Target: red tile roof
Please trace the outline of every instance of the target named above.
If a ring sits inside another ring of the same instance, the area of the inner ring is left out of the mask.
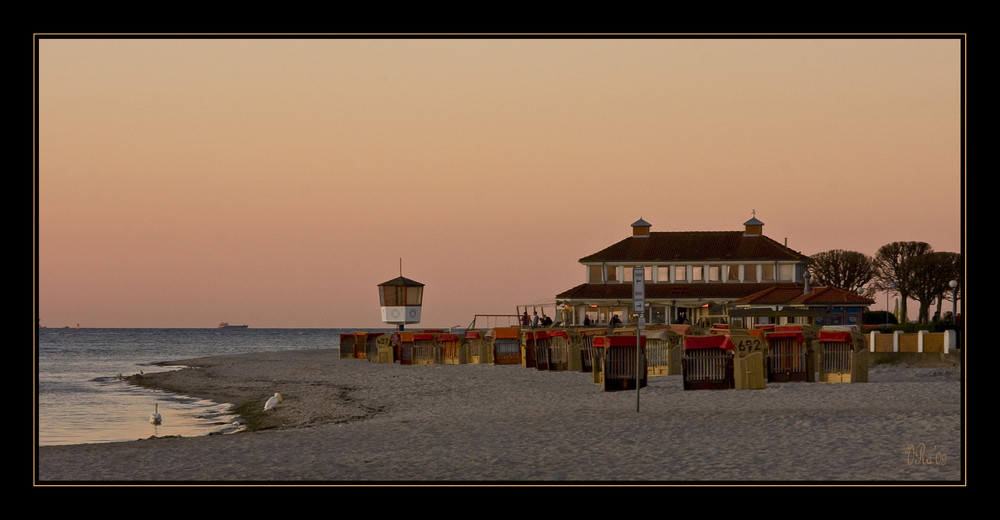
[[[628,237],[602,250],[579,259],[580,263],[611,262],[673,262],[696,261],[779,261],[783,260],[804,261],[809,257],[793,250],[765,236],[745,236],[744,231],[688,231],[686,232],[651,232],[648,237]]]
[[[815,287],[808,293],[804,294],[802,285],[784,285],[769,288],[734,301],[733,304],[759,304],[763,305],[780,304],[825,305],[868,305],[875,304],[874,300],[843,289],[823,286]]]

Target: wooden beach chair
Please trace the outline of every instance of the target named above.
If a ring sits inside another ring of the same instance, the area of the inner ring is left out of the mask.
[[[378,338],[384,335],[384,333],[366,333],[365,338],[365,358],[372,362],[378,362],[378,346],[377,342]]]
[[[440,351],[440,364],[461,364],[460,339],[457,334],[449,333],[442,333],[437,335],[437,340]]]
[[[467,330],[464,335],[466,348],[468,353],[468,363],[474,364],[489,363],[487,351],[484,347],[485,343],[485,336],[482,331],[474,330]]]
[[[602,343],[603,351],[600,378],[603,391],[635,390],[638,381],[639,388],[647,386],[647,368],[645,356],[645,342],[646,338],[642,336],[613,335],[604,337]],[[639,371],[637,376],[637,366]]]
[[[414,333],[413,338],[413,365],[420,365],[436,364],[438,359],[438,350],[434,333]]]
[[[649,377],[673,374],[677,375],[681,373],[680,361],[681,355],[680,336],[667,329],[647,329],[642,331],[646,344],[645,350]]]
[[[352,333],[340,333],[339,352],[339,358],[344,359],[355,358],[355,335]]]
[[[766,388],[767,375],[765,365],[766,341],[757,335],[748,333],[744,328],[736,330],[731,330],[728,337],[730,341],[734,346],[733,353],[733,385],[736,390],[757,390]]]
[[[379,334],[375,340],[377,353],[376,361],[381,364],[391,364],[395,362],[395,355],[394,348],[392,344],[392,334]]]
[[[549,343],[548,347],[549,357],[549,371],[564,371],[569,370],[570,348],[569,336],[567,332],[563,330],[555,330],[549,332]]]
[[[493,364],[498,365],[517,364],[521,364],[520,328],[516,327],[498,327],[493,330],[493,340],[492,344],[493,358]]]
[[[403,331],[398,333],[398,345],[397,349],[399,363],[402,365],[413,365],[413,354],[414,346],[413,333]]]
[[[766,332],[763,335],[767,343],[767,382],[784,382],[799,381],[804,382],[809,380],[809,363],[808,346],[801,328],[789,326]]]
[[[535,348],[535,336],[533,331],[527,329],[521,330],[521,365],[527,368],[535,368],[537,362]]]
[[[599,371],[599,366],[600,360],[599,355],[601,351],[594,344],[595,338],[602,337],[607,333],[605,329],[592,328],[590,329],[580,329],[579,331],[581,346],[580,350],[581,362],[581,372],[592,372]]]
[[[363,332],[355,332],[354,353],[352,357],[359,359],[367,359],[367,333]]]
[[[855,331],[832,329],[821,329],[815,342],[818,370],[817,380],[820,382],[837,383],[868,382],[868,346],[863,335]]]
[[[685,336],[683,340],[684,351],[682,360],[683,382],[683,390],[714,389],[734,389],[733,362],[733,352],[734,346],[729,336],[721,335],[712,336]]]
[[[536,369],[542,371],[546,371],[550,370],[550,340],[548,332],[544,331],[536,331],[533,333],[534,341],[534,349],[536,361],[535,364]]]

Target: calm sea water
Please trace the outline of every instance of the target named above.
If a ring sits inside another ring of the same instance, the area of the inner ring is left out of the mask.
[[[229,406],[192,397],[136,387],[119,378],[142,372],[147,373],[176,369],[153,365],[160,362],[217,355],[289,350],[339,348],[339,334],[358,330],[385,331],[390,329],[260,329],[232,330],[207,329],[45,329],[38,330],[37,343],[36,431],[38,446],[127,441],[154,436],[178,435],[188,437],[236,431],[235,418],[229,411]],[[163,419],[160,425],[150,424],[149,417],[155,405]]]

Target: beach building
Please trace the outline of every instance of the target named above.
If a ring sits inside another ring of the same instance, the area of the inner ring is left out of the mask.
[[[863,322],[863,314],[875,300],[853,292],[834,287],[810,287],[808,273],[805,273],[805,285],[777,285],[755,294],[733,301],[728,313],[732,319],[738,319],[756,324],[782,324],[791,323],[821,326],[856,326],[860,328]]]
[[[763,306],[763,302],[746,298],[778,288],[790,289],[800,295],[805,292],[808,256],[793,250],[763,234],[764,223],[754,216],[743,224],[743,229],[734,231],[652,231],[652,225],[641,218],[632,224],[631,236],[578,260],[585,268],[585,282],[556,295],[557,306],[562,312],[562,320],[565,325],[607,324],[616,317],[624,324],[634,323],[637,319],[632,310],[632,279],[634,267],[643,267],[645,309],[644,320],[647,325],[688,323],[705,326],[733,321],[734,302],[743,300],[747,309]],[[774,314],[746,310],[735,325],[745,327],[782,321],[799,323],[798,317],[782,318]]]

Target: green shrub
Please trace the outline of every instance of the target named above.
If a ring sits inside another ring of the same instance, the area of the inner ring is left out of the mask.
[[[895,315],[886,311],[868,311],[864,313],[863,324],[868,325],[895,324],[899,323]]]

